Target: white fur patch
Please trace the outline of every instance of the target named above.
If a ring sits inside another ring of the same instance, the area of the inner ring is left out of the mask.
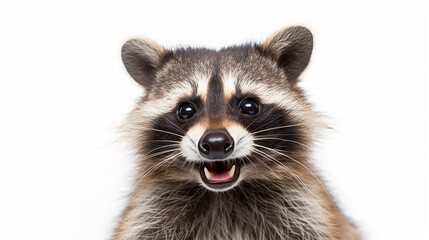
[[[226,73],[222,78],[223,82],[223,89],[225,97],[227,100],[231,98],[236,92],[236,84],[237,78],[234,74],[230,73]]]
[[[191,161],[201,161],[202,157],[199,153],[198,147],[198,143],[200,139],[206,130],[206,127],[203,126],[199,124],[196,124],[196,125],[190,128],[187,133],[182,139],[181,141],[181,145],[182,155],[185,156],[186,160]]]
[[[268,104],[275,104],[285,108],[294,108],[296,104],[293,95],[289,92],[288,92],[281,88],[276,88],[270,85],[264,83],[252,81],[240,81],[240,88],[243,94],[257,94],[261,99],[263,103]]]
[[[254,137],[246,130],[240,125],[236,123],[228,123],[226,129],[233,139],[235,144],[233,153],[228,157],[224,160],[240,158],[248,155],[252,152],[253,146]],[[207,160],[199,153],[198,146],[199,141],[207,129],[208,128],[200,124],[196,124],[196,125],[190,128],[185,136],[181,139],[181,148],[183,156],[185,156],[186,160],[195,162]]]
[[[156,98],[156,96],[148,96],[149,100],[144,102],[139,108],[138,111],[141,112],[142,116],[151,117],[157,117],[165,114],[173,110],[182,98],[186,97],[191,95],[193,87],[189,82],[183,81],[174,88],[167,92],[160,98]]]
[[[228,129],[227,130],[234,140],[235,145],[234,147],[234,151],[229,157],[229,159],[234,159],[244,157],[250,155],[253,149],[254,137],[245,129],[240,125],[235,123],[226,128]]]
[[[199,73],[194,75],[193,80],[197,85],[197,95],[201,97],[204,102],[206,101],[206,99],[208,91],[208,86],[210,78],[208,75],[201,73]]]

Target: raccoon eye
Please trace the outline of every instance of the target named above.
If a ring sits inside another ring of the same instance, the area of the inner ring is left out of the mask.
[[[240,109],[241,113],[249,115],[254,115],[258,113],[259,111],[259,106],[257,102],[255,100],[251,99],[245,99],[241,104]]]
[[[185,120],[190,118],[195,114],[196,110],[194,106],[190,103],[185,103],[181,105],[178,110],[178,113],[177,113],[180,118]]]

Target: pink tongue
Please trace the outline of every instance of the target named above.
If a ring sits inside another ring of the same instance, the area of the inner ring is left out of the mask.
[[[215,182],[224,182],[229,180],[232,178],[226,173],[214,173],[211,178],[210,181]]]

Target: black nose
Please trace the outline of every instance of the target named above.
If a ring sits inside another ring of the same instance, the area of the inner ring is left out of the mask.
[[[207,130],[201,138],[198,145],[199,151],[202,156],[208,159],[223,159],[229,156],[233,151],[234,147],[234,143],[233,139],[225,129],[211,129]]]

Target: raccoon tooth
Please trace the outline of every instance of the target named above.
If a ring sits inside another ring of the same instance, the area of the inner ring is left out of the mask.
[[[208,180],[211,180],[212,176],[212,175],[205,166],[204,169],[204,171],[205,175]]]
[[[227,172],[228,176],[232,178],[233,178],[235,171],[235,165],[233,165],[230,170],[230,171]]]

